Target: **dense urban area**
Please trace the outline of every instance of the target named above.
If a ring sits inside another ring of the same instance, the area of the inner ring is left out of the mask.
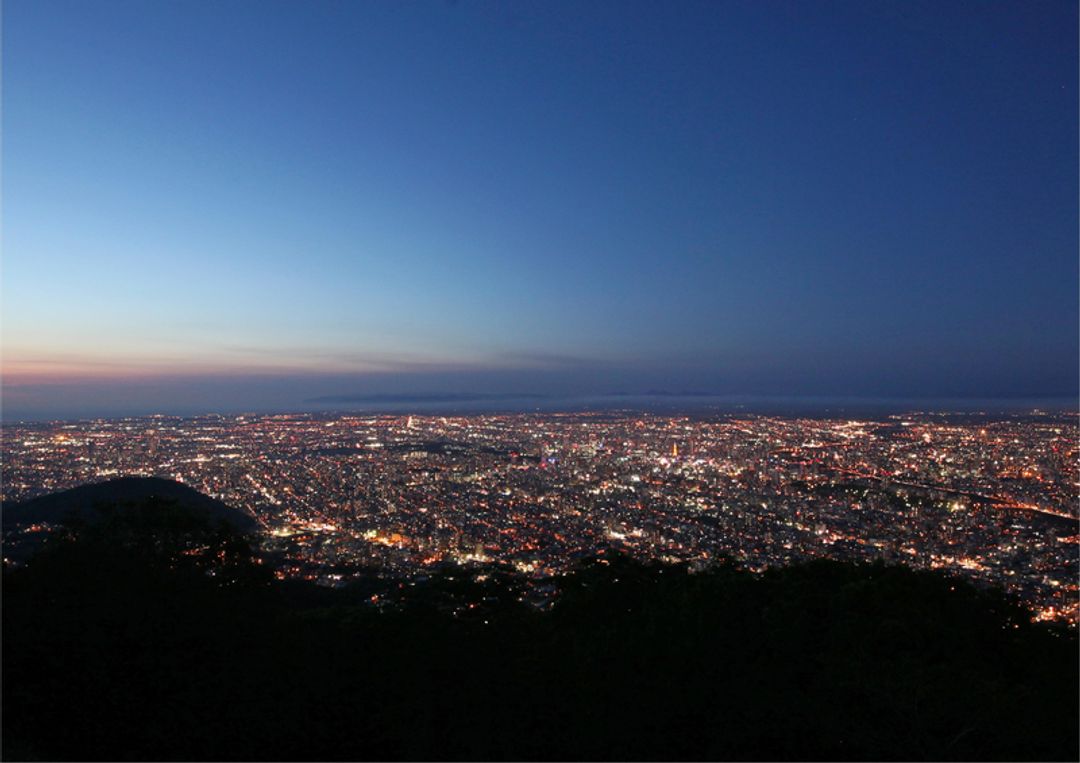
[[[1078,415],[1035,412],[1020,417],[911,413],[868,420],[734,416],[671,416],[627,412],[448,416],[320,414],[131,418],[5,425],[2,499],[9,503],[126,474],[172,478],[253,515],[260,526],[259,546],[280,578],[300,578],[338,587],[362,576],[412,581],[450,565],[482,573],[496,565],[514,569],[529,582],[521,596],[543,609],[558,588],[550,582],[582,558],[618,549],[638,558],[703,567],[725,559],[753,571],[817,557],[891,562],[956,572],[976,582],[1000,585],[1030,607],[1036,620],[1078,623]],[[9,532],[42,533],[50,528],[35,526]]]

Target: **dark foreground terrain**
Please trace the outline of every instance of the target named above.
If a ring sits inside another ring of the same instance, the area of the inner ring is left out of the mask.
[[[546,613],[518,602],[512,579],[495,570],[479,583],[473,573],[445,572],[408,591],[405,606],[374,607],[371,586],[331,591],[275,581],[236,532],[157,498],[107,512],[97,522],[77,521],[20,569],[5,570],[3,585],[3,757],[9,760],[171,759],[256,760],[529,759],[902,759],[1076,760],[1078,756],[1078,658],[1076,633],[1030,624],[1029,614],[1002,597],[943,576],[900,568],[819,562],[755,576],[724,566],[699,574],[600,556],[560,582],[559,602]]]

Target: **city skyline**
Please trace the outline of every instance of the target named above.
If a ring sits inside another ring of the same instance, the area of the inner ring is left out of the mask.
[[[612,412],[453,415],[294,414],[176,417],[160,416],[8,426],[4,450],[5,554],[18,561],[32,551],[62,513],[36,514],[34,497],[70,509],[79,490],[110,490],[148,478],[193,488],[231,508],[275,560],[276,575],[338,588],[380,572],[392,580],[426,575],[440,564],[467,568],[491,562],[540,580],[542,587],[590,554],[613,548],[646,560],[707,566],[727,556],[754,573],[815,558],[887,562],[950,572],[1013,591],[1039,620],[1077,621],[1077,413],[1004,415],[904,413],[868,419],[713,415],[632,414]]]
[[[14,2],[4,6],[4,108],[3,413],[5,419],[304,408],[314,398],[399,394],[588,396],[660,390],[728,395],[932,398],[1077,398],[1079,354],[1076,7],[1069,4],[686,3],[674,9],[648,4],[441,4]]]

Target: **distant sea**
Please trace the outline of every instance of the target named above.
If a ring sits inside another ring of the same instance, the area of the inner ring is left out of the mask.
[[[4,410],[2,422],[74,420],[133,417],[158,414],[176,416],[288,413],[345,413],[454,415],[512,413],[648,412],[671,415],[717,415],[750,414],[825,418],[836,417],[874,418],[912,412],[1008,415],[1080,411],[1078,398],[868,398],[808,396],[691,395],[665,394],[572,396],[447,394],[323,398],[298,402],[294,405],[257,408],[230,407],[194,409],[187,406],[173,408],[52,411],[45,413]]]
[[[422,413],[448,415],[454,413],[553,413],[634,411],[692,415],[741,413],[767,415],[817,417],[853,416],[874,417],[909,412],[1011,414],[1042,412],[1074,412],[1080,410],[1080,402],[1075,398],[1025,398],[1007,399],[985,398],[864,398],[838,397],[715,395],[665,395],[611,395],[564,397],[544,397],[538,396],[445,400],[376,401],[354,402],[331,401],[307,403],[305,410],[323,412]]]

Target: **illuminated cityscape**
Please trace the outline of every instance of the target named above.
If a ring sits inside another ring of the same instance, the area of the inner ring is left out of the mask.
[[[953,572],[978,583],[999,585],[1032,608],[1034,619],[1078,623],[1078,446],[1076,414],[1037,413],[1021,416],[913,413],[866,421],[741,415],[689,416],[607,412],[449,416],[326,414],[148,417],[26,424],[5,426],[3,501],[16,501],[122,475],[158,476],[179,481],[254,515],[259,524],[259,545],[279,578],[299,578],[337,587],[363,576],[402,581],[451,565],[479,571],[491,564],[512,569],[531,582],[530,601],[543,608],[553,587],[545,583],[588,556],[613,547],[638,558],[703,567],[725,558],[752,572],[809,559],[874,560]],[[49,528],[37,526],[11,532],[32,535]]]
[[[115,0],[4,0],[3,31],[0,491],[2,579],[0,760],[527,761],[1080,760],[1080,76],[1080,3],[725,0],[718,2]]]

